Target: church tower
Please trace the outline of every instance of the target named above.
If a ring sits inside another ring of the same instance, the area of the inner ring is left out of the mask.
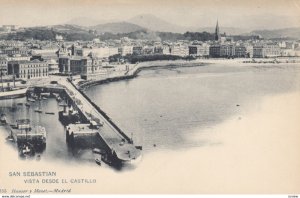
[[[215,30],[215,41],[219,41],[221,39],[219,31],[218,19],[217,22]]]

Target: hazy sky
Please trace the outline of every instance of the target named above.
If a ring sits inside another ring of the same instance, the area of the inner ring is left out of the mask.
[[[264,28],[269,29],[300,26],[300,0],[247,0],[243,1],[233,0],[143,0],[63,0],[45,0],[41,1],[33,0],[28,0],[24,1],[18,0],[0,0],[0,25],[7,24],[15,24],[23,26],[49,25],[58,24],[62,24],[74,18],[85,17],[101,21],[114,20],[124,21],[139,14],[152,14],[171,23],[183,26],[194,26],[201,27],[214,26],[217,19],[219,19],[220,25],[229,27],[254,28]]]

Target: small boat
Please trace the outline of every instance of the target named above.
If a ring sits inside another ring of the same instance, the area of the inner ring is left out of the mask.
[[[46,98],[50,97],[50,93],[41,93],[41,96]]]
[[[9,136],[5,139],[10,142],[14,142],[14,138],[11,136]]]
[[[20,157],[25,158],[29,158],[34,156],[35,155],[35,151],[33,145],[27,142],[28,143],[26,143],[22,146],[19,148],[19,153]]]
[[[32,94],[32,98],[37,99],[38,99],[38,96],[34,94],[33,96]]]
[[[100,149],[96,148],[95,147],[92,151],[93,155],[94,155],[96,164],[99,164],[97,165],[101,166],[102,157],[104,153],[104,151]]]
[[[42,97],[43,100],[46,100],[48,98],[46,97]]]
[[[109,155],[105,154],[101,156],[101,160],[106,164],[110,166],[112,165],[112,161],[111,160],[108,156]]]
[[[11,131],[10,135],[5,139],[10,142],[15,142],[15,140],[13,136],[12,131]]]
[[[100,167],[101,165],[101,158],[95,158],[96,165],[97,163]]]
[[[27,107],[30,107],[30,104],[29,103],[25,103],[26,108]]]
[[[39,126],[37,126],[31,127],[30,123],[30,119],[18,119],[20,120],[16,120],[16,124],[14,124],[10,125],[11,132],[10,137],[7,138],[8,142],[9,141],[15,142],[18,148],[19,154],[20,157],[25,159],[30,158],[35,156],[36,152],[40,153],[44,151],[46,147],[46,132],[45,127]]]
[[[42,113],[42,110],[38,109],[33,110],[38,113]]]
[[[55,115],[54,114],[56,113],[52,112],[45,112],[45,114]]]
[[[26,99],[30,102],[35,102],[36,100],[32,98],[31,98]]]
[[[64,102],[61,102],[60,101],[59,106],[63,106],[63,107],[68,105]]]
[[[61,97],[58,95],[57,97],[56,95],[56,99],[59,103],[61,101]]]

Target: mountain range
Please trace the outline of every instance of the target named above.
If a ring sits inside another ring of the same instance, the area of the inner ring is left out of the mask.
[[[267,39],[278,38],[293,38],[300,39],[300,27],[296,28],[287,28],[271,30],[256,30],[251,32],[251,34],[254,34],[262,36],[262,37]]]
[[[66,40],[89,40],[95,38],[99,38],[103,40],[112,39],[118,39],[123,37],[127,37],[135,39],[162,40],[183,40],[181,39],[195,40],[199,39],[203,41],[209,39],[214,32],[215,27],[185,27],[172,24],[157,17],[152,15],[139,15],[124,21],[103,21],[96,19],[91,19],[84,17],[71,20],[64,24],[40,27],[25,28],[25,31],[18,32],[17,34],[5,35],[1,37],[8,39],[21,38],[25,39],[30,38],[46,40],[49,39],[55,39],[55,34],[62,34]],[[276,29],[270,30],[265,29],[252,31],[248,29],[229,27],[224,27],[220,26],[220,32],[222,33],[226,32],[227,35],[239,35],[247,39],[247,36],[259,35],[266,39],[279,38],[285,38],[300,39],[300,27]]]
[[[128,33],[133,32],[146,30],[148,28],[145,28],[135,24],[126,22],[115,22],[111,23],[100,24],[93,26],[89,26],[88,29],[95,30],[98,32],[96,33],[103,33],[107,32],[116,34],[121,33]]]
[[[191,32],[208,32],[212,33],[215,31],[215,27],[192,27],[176,25],[159,18],[153,15],[149,14],[145,14],[141,15],[138,15],[132,18],[122,21],[106,21],[95,19],[90,19],[85,17],[73,19],[65,23],[70,24],[75,26],[79,26],[83,29],[97,30],[97,33],[102,33],[106,32],[115,34],[119,34],[139,31],[143,31],[164,32],[183,33],[188,31]],[[285,37],[296,38],[300,38],[300,27],[275,29],[269,30],[252,30],[248,28],[224,27],[220,26],[220,32],[223,33],[225,32],[228,35],[260,35],[265,38],[280,38]]]

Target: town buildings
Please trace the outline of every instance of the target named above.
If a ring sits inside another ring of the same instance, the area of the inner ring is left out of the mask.
[[[102,68],[102,62],[100,58],[94,57],[90,57],[90,58],[87,62],[87,63],[82,65],[81,78],[87,80],[97,77],[99,75],[101,75],[106,74],[106,70]]]
[[[18,30],[19,28],[19,26],[15,25],[2,25],[2,27],[0,27],[0,31],[2,31],[6,33],[12,32]]]
[[[118,65],[125,63],[135,56],[148,57],[146,56],[166,57],[173,56],[185,58],[189,56],[197,58],[264,58],[289,57],[300,56],[300,49],[299,40],[271,40],[263,39],[259,36],[249,36],[249,39],[240,40],[241,36],[228,36],[225,32],[221,34],[221,29],[217,20],[213,36],[210,40],[205,41],[193,40],[168,40],[160,41],[157,39],[150,40],[144,39],[134,39],[126,37],[119,39],[101,40],[97,38],[90,41],[65,41],[61,35],[56,35],[54,40],[45,41],[33,40],[22,41],[6,40],[0,40],[0,68],[2,75],[8,77],[14,75],[15,78],[27,79],[36,78],[42,78],[50,74],[75,75],[79,75],[84,79],[88,79],[93,78],[98,75],[104,75],[112,71]],[[12,26],[5,26],[8,32],[17,30]],[[112,67],[109,61],[116,61]]]
[[[123,56],[129,55],[133,54],[133,46],[127,45],[125,45],[118,48],[118,53],[122,55]]]
[[[189,54],[190,56],[201,57],[208,57],[209,55],[209,51],[210,45],[205,43],[197,45],[190,45],[189,48]]]
[[[189,54],[189,49],[188,45],[177,43],[179,44],[173,44],[170,48],[171,55],[178,56],[182,56],[182,57],[190,55]]]
[[[265,43],[267,44],[259,43],[253,46],[253,57],[256,58],[263,58],[272,57],[276,57],[280,56],[280,49],[279,45],[271,43]]]
[[[16,78],[23,79],[45,78],[48,77],[48,65],[46,62],[37,60],[32,60],[34,61],[9,61],[7,67],[7,75],[10,75]]]

